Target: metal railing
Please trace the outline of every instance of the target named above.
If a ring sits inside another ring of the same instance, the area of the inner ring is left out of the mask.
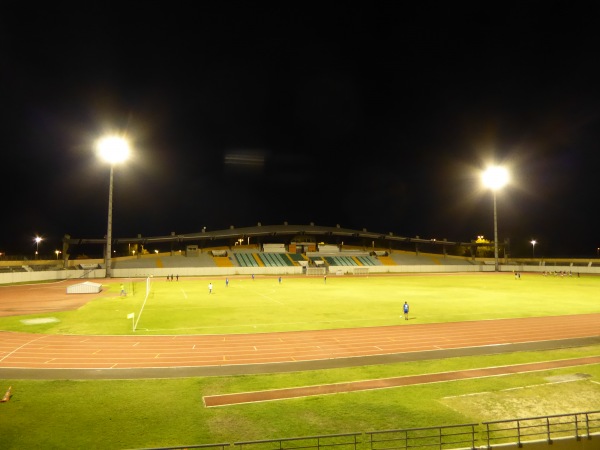
[[[545,441],[550,444],[557,439],[592,439],[592,434],[600,440],[600,410],[586,412],[522,418],[455,425],[375,431],[277,439],[236,442],[232,444],[216,444],[167,447],[140,450],[210,449],[219,450],[416,450],[491,449],[497,446],[516,443],[519,448],[529,441]]]
[[[523,442],[534,440],[544,440],[551,444],[554,439],[571,437],[576,439],[589,438],[595,433],[600,433],[600,410],[586,412],[522,418],[485,422],[481,425],[485,426],[484,437],[488,449],[495,445],[516,442],[520,447]]]
[[[217,444],[212,444],[194,445],[190,445],[171,447],[162,447],[142,449],[135,449],[138,450],[176,450],[199,449],[223,450],[227,447],[229,447],[232,445],[229,443],[221,443]]]
[[[363,433],[349,433],[345,434],[339,434],[325,435],[306,437],[301,437],[282,439],[236,442],[232,444],[240,450],[295,450],[304,449],[325,450],[329,449],[340,450],[356,450],[360,442],[359,438]]]
[[[404,429],[366,432],[368,445],[371,450],[424,449],[436,449],[441,450],[448,449],[469,448],[474,449],[476,442],[476,428],[479,424],[463,424],[447,426]]]

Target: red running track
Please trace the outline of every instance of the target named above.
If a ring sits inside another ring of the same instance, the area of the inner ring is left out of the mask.
[[[43,335],[0,331],[0,369],[133,369],[188,367],[214,367],[330,360],[330,359],[389,355],[395,354],[538,342],[580,338],[600,337],[600,313],[552,317],[543,317],[433,324],[417,324],[403,323],[397,326],[262,334],[162,336],[121,336]]]

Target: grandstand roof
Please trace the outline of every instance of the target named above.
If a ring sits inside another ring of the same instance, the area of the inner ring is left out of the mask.
[[[318,226],[313,224],[305,225],[290,225],[286,223],[280,225],[259,225],[251,227],[236,228],[232,226],[228,229],[211,231],[204,230],[196,233],[182,234],[173,234],[166,236],[144,237],[125,237],[121,238],[115,237],[111,243],[116,244],[141,244],[177,242],[181,243],[223,240],[236,240],[242,238],[253,238],[273,236],[322,236],[347,237],[382,241],[412,243],[420,243],[445,246],[452,245],[473,245],[473,242],[454,242],[446,240],[428,239],[418,237],[405,237],[395,235],[391,232],[385,233],[368,231],[367,229],[357,230],[343,228],[338,225],[334,227],[326,226]],[[66,235],[62,242],[69,244],[98,244],[103,246],[106,242],[106,238],[76,238]]]

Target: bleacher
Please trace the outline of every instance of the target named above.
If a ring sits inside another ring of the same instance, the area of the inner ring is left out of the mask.
[[[257,261],[254,257],[252,253],[240,252],[234,252],[233,254],[235,259],[237,263],[240,267],[260,267]]]
[[[288,253],[287,256],[291,259],[295,266],[300,264],[300,262],[304,262],[307,260],[306,259],[302,254],[296,253]]]
[[[328,252],[315,251],[303,253],[274,251],[278,247],[268,248],[272,251],[265,252],[258,246],[245,247],[237,246],[227,249],[208,249],[200,250],[191,256],[186,254],[176,253],[162,253],[112,259],[113,269],[167,269],[209,267],[278,268],[282,269],[300,266],[307,268],[352,268],[348,273],[364,268],[387,265],[424,265],[473,264],[463,258],[448,258],[443,255],[417,254],[410,252],[382,252],[380,256],[374,251],[362,248],[351,249],[346,246],[341,250],[335,246],[324,246]],[[33,271],[38,268],[37,267],[14,267],[0,269],[0,273],[14,271]],[[76,268],[88,270],[102,268],[101,264],[77,264]]]
[[[396,252],[389,255],[394,261],[396,265],[435,265],[436,263],[430,255],[423,254],[405,253]]]
[[[309,260],[313,266],[321,266],[326,265],[326,262],[323,257],[319,256],[309,256]]]
[[[269,267],[277,267],[294,266],[293,262],[287,256],[285,253],[257,253],[256,256],[262,260],[264,266]]]
[[[215,263],[217,267],[233,267],[234,265],[230,257],[226,256],[213,256],[213,260]]]
[[[256,244],[213,248],[199,248],[195,251],[190,250],[191,246],[187,246],[185,252],[181,250],[130,255],[112,258],[112,268],[118,271],[112,275],[129,277],[147,273],[162,276],[177,273],[181,276],[199,276],[219,274],[245,274],[270,275],[289,274],[322,275],[328,273],[353,275],[426,271],[439,272],[446,271],[445,266],[454,266],[446,270],[452,272],[459,270],[472,271],[472,266],[488,266],[478,270],[486,272],[494,269],[495,262],[490,258],[479,258],[446,254],[389,249],[385,250],[364,246],[334,245],[290,246],[290,252],[284,244]],[[52,260],[12,262],[2,261],[0,275],[7,277],[13,272],[28,272],[13,275],[22,279],[26,275],[38,280],[40,271],[57,272],[67,270],[81,271],[85,273],[74,275],[82,277],[102,276],[104,265],[100,258],[76,260]],[[538,261],[529,258],[522,260],[514,259],[503,261],[503,265],[519,266],[517,270],[534,271],[550,270],[555,267],[567,267],[567,271],[586,273],[595,273],[600,263],[596,260],[566,260],[562,259]]]
[[[363,256],[365,255],[358,255],[360,256],[356,256],[357,260],[361,263],[366,266],[370,266],[381,265],[381,262],[375,257],[369,255]]]
[[[63,267],[59,264],[33,264],[25,267],[25,270],[29,270],[27,268],[31,269],[31,271],[38,272],[38,271],[59,270]]]
[[[328,263],[329,266],[357,266],[359,265],[356,260],[349,256],[323,256],[324,260]]]
[[[384,265],[392,266],[397,265],[396,261],[390,256],[379,256],[378,259],[381,264]]]
[[[441,257],[438,258],[441,264],[446,265],[462,265],[460,266],[468,265],[472,265],[476,264],[473,260],[465,258]]]
[[[133,257],[121,260],[113,259],[113,267],[118,269],[133,268],[139,269],[148,268],[170,268],[201,267],[216,267],[217,265],[212,256],[207,253],[200,253],[195,256],[171,255],[150,255],[139,258]]]
[[[26,272],[26,270],[24,267],[20,266],[0,266],[0,273],[4,273],[21,272]]]

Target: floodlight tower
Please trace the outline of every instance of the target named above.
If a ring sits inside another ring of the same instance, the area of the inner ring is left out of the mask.
[[[495,271],[499,272],[498,251],[498,232],[497,215],[496,196],[496,192],[507,184],[509,179],[508,172],[505,168],[498,166],[492,166],[483,171],[482,178],[483,184],[493,192],[493,205],[494,227],[494,251]]]
[[[111,264],[112,224],[113,183],[113,174],[115,164],[125,161],[128,157],[130,151],[128,142],[124,138],[117,136],[108,136],[99,140],[97,144],[97,149],[100,157],[110,164],[109,196],[108,205],[108,215],[106,241],[106,252],[105,256],[106,272],[106,278],[110,278],[112,274]]]
[[[39,243],[44,239],[42,238],[38,236],[37,235],[34,239],[34,240],[36,244],[36,248],[35,259],[38,259],[39,257]]]

